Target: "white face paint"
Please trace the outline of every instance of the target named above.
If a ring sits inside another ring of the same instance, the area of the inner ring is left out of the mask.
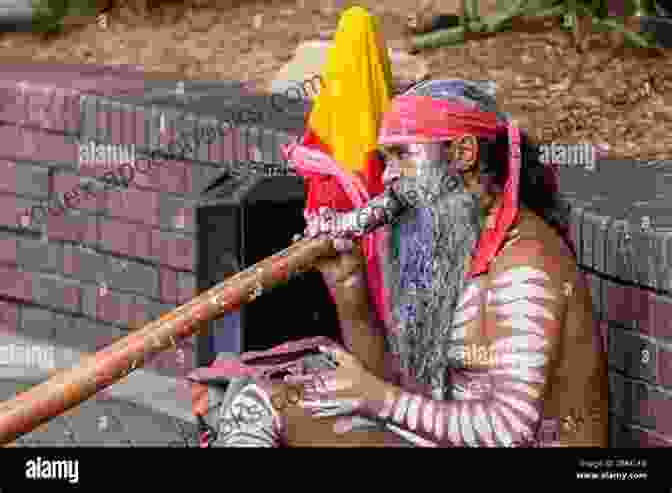
[[[402,145],[387,148],[384,152],[387,157],[386,169],[382,179],[387,187],[398,180],[402,194],[416,197],[410,203],[422,204],[427,205],[433,203],[441,192],[454,189],[457,183],[450,168],[451,164],[447,152],[447,142],[438,142],[436,143],[418,143]]]
[[[390,149],[386,152],[387,158],[387,165],[383,179],[386,185],[392,181],[402,176],[413,178],[418,178],[426,176],[431,173],[433,168],[442,163],[445,156],[444,147],[444,143],[415,143],[413,144],[400,145]]]

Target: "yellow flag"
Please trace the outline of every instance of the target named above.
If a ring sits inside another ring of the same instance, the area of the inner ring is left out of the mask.
[[[377,19],[361,7],[352,7],[344,12],[339,22],[333,45],[330,49],[322,76],[323,84],[308,121],[308,127],[329,150],[333,158],[347,171],[366,173],[371,151],[376,150],[378,133],[382,118],[390,103],[392,84],[390,61],[385,43],[380,33]]]

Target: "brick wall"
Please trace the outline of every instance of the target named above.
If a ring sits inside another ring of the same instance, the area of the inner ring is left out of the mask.
[[[112,68],[42,64],[3,66],[0,88],[0,330],[38,339],[40,344],[67,345],[92,352],[192,298],[196,293],[195,207],[204,188],[225,171],[225,165],[249,158],[249,149],[259,149],[265,159],[277,158],[277,152],[266,143],[274,132],[259,131],[255,140],[218,119],[199,120],[199,107],[188,117],[191,131],[200,127],[224,126],[224,130],[210,142],[199,142],[183,161],[167,160],[143,174],[138,171],[128,188],[107,188],[101,180],[103,174],[119,163],[80,167],[78,142],[134,144],[138,153],[175,139],[185,124],[185,112],[209,97],[220,103],[226,98],[234,103],[246,96],[241,87],[228,83],[186,83],[186,93],[200,96],[155,102],[175,90],[176,81],[146,81],[141,73],[130,67]],[[84,182],[93,183],[94,196],[81,196],[75,208],[63,214],[53,208],[44,221],[27,223],[20,212],[45,201],[52,204]],[[193,339],[178,344],[183,355],[168,350],[145,366],[165,375],[185,375],[195,364]],[[57,361],[59,367],[71,367],[71,360]]]
[[[610,437],[612,447],[655,447],[672,446],[672,300],[669,273],[665,267],[667,262],[660,259],[650,262],[656,255],[672,253],[672,244],[669,234],[623,229],[606,217],[588,212],[595,204],[581,204],[586,207],[575,207],[572,216],[572,238],[577,246],[577,253],[590,285],[595,310],[600,320],[600,333],[608,350],[610,387]]]

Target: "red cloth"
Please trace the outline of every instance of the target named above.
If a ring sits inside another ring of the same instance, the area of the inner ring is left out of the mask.
[[[332,208],[340,212],[344,212],[352,210],[354,206],[345,192],[335,177],[316,174],[308,174],[306,178],[307,195],[306,210],[311,213],[317,212],[320,207]],[[364,181],[371,196],[376,196],[384,191],[382,179],[384,165],[377,152],[373,151],[369,159],[369,164],[366,168],[366,176],[360,176]],[[308,128],[304,135],[302,143],[305,147],[310,147],[331,155],[331,151],[327,145],[323,143],[317,134]]]

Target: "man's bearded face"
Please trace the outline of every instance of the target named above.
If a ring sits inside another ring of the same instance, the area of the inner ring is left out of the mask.
[[[386,184],[392,186],[401,198],[413,206],[407,211],[393,228],[393,238],[398,237],[398,250],[392,247],[387,276],[390,281],[391,293],[397,332],[390,337],[393,350],[400,357],[402,365],[424,383],[445,390],[444,380],[447,363],[448,339],[453,316],[459,296],[463,290],[472,255],[481,232],[480,221],[480,201],[476,195],[468,191],[456,163],[447,158],[445,143],[411,144],[388,150],[388,166],[384,177]]]

